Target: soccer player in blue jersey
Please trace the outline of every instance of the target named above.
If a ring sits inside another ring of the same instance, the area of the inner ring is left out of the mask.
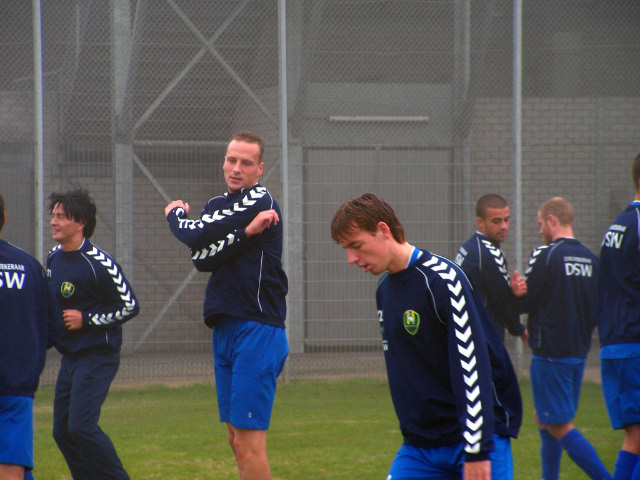
[[[264,167],[262,160],[264,143],[261,137],[250,132],[239,132],[233,135],[227,148],[223,169],[228,191],[210,200],[197,220],[188,220],[189,205],[181,200],[173,201],[164,209],[172,233],[191,249],[192,261],[198,270],[211,273],[205,294],[204,309],[204,323],[213,329],[212,340],[220,421],[227,424],[229,442],[236,459],[241,480],[270,480],[271,476],[266,450],[266,433],[269,426],[278,375],[282,370],[288,354],[288,346],[285,330],[287,279],[281,264],[283,234],[279,207],[267,189],[258,183]]]
[[[484,307],[463,272],[455,263],[409,244],[393,209],[381,197],[366,193],[343,204],[334,216],[331,226],[332,239],[346,249],[348,262],[376,275],[382,275],[377,288],[376,299],[390,390],[404,441],[389,470],[387,480],[420,479],[452,479],[481,480],[514,478],[510,439],[516,437],[520,426],[522,406],[518,382],[508,355]]]
[[[52,237],[59,245],[50,252],[47,259],[47,270],[50,286],[58,301],[66,329],[56,347],[63,355],[55,389],[53,435],[74,479],[129,479],[111,440],[98,424],[101,409],[119,367],[122,338],[122,324],[139,314],[139,306],[135,295],[121,268],[110,255],[91,243],[90,239],[96,227],[96,205],[85,189],[78,189],[63,193],[54,193],[49,197],[50,205]]]
[[[45,271],[37,260],[26,252],[0,238],[0,480],[14,480],[33,479],[32,470],[34,466],[33,443],[33,400],[45,362],[46,350],[58,340],[62,330],[62,322],[55,300],[48,287]],[[6,221],[4,198],[0,194],[0,233]]]
[[[526,328],[520,321],[516,298],[526,293],[526,283],[515,273],[513,284],[509,274],[506,257],[500,247],[501,243],[505,240],[509,230],[510,220],[509,206],[504,198],[496,194],[485,194],[476,203],[476,219],[478,230],[460,248],[455,260],[465,273],[478,293],[491,317],[503,341],[506,328],[511,335],[520,337],[523,342],[527,342],[528,334]]]
[[[635,199],[613,222],[608,229],[601,244],[600,257],[598,327],[601,346],[600,350],[602,385],[611,424],[614,429],[624,429],[624,440],[616,461],[614,480],[640,480],[640,254],[640,154],[632,164],[632,175],[635,191]]]
[[[542,203],[538,213],[538,222],[545,245],[534,249],[525,272],[528,293],[519,300],[521,310],[528,313],[529,344],[533,353],[530,369],[530,374],[536,418],[541,439],[542,478],[546,480],[558,479],[563,447],[574,462],[592,479],[602,480],[611,478],[591,444],[575,427],[572,421],[576,413],[586,360],[596,322],[597,277],[598,265],[597,256],[573,236],[574,209],[568,201],[559,196]]]

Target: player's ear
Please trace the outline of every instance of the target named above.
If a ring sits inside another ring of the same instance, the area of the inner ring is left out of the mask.
[[[391,236],[391,232],[389,227],[385,222],[381,221],[377,223],[377,230],[384,236]]]

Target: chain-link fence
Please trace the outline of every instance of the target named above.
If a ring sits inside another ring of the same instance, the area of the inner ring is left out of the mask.
[[[46,205],[41,219],[35,204],[38,161],[44,166],[44,195],[80,185],[89,189],[99,205],[95,243],[115,255],[133,285],[141,304],[141,315],[126,325],[120,381],[211,378],[210,332],[200,320],[206,275],[193,271],[187,251],[169,232],[162,210],[170,199],[183,198],[196,210],[225,189],[221,166],[227,139],[237,129],[255,130],[267,139],[263,181],[287,213],[288,329],[291,351],[286,374],[291,378],[336,375],[385,375],[373,297],[376,281],[346,264],[343,250],[331,242],[328,223],[342,201],[368,190],[380,194],[393,205],[406,228],[411,243],[451,258],[475,229],[474,206],[479,195],[494,191],[517,203],[516,166],[521,166],[521,225],[512,220],[512,232],[503,247],[513,267],[540,242],[535,214],[540,203],[555,194],[568,198],[576,209],[575,235],[596,252],[608,223],[633,198],[629,167],[640,146],[640,3],[634,1],[522,1],[522,56],[513,55],[517,28],[512,0],[473,2],[466,0],[189,0],[60,0],[53,2],[6,0],[0,4],[2,70],[0,78],[0,190],[6,197],[9,218],[2,237],[38,255],[38,238],[50,249]],[[42,58],[42,109],[38,109],[38,69],[33,66]],[[44,381],[49,384],[55,377],[56,354],[52,354]],[[518,71],[522,76],[522,98],[513,86]],[[37,17],[41,18],[40,43],[34,34]],[[515,244],[515,229],[522,229],[522,245]],[[43,139],[39,143],[36,126],[43,125]],[[521,142],[517,142],[518,122],[521,110]]]

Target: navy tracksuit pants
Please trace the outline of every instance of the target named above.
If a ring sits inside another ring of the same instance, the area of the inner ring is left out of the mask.
[[[53,436],[65,459],[74,480],[100,480],[107,479],[130,480],[109,437],[104,433],[98,425],[101,409],[118,369],[120,360],[119,352],[93,352],[88,354],[69,356],[63,356],[55,390],[54,408]]]

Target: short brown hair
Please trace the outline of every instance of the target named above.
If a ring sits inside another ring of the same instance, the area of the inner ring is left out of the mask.
[[[255,144],[259,146],[260,155],[259,156],[259,160],[261,163],[265,145],[263,138],[259,135],[249,131],[240,131],[235,133],[231,136],[230,141],[241,141],[246,143]]]
[[[573,224],[574,216],[574,210],[571,204],[565,199],[561,197],[554,197],[542,204],[540,208],[540,214],[543,219],[549,215],[555,216],[558,220],[560,224],[564,226]]]
[[[405,233],[403,227],[391,206],[380,197],[372,193],[364,193],[357,197],[344,202],[335,215],[331,223],[331,235],[333,240],[337,243],[358,229],[371,233],[376,233],[379,222],[384,222],[389,227],[393,237],[398,243],[405,243]]]
[[[632,170],[632,176],[634,183],[634,187],[636,191],[640,190],[639,184],[640,180],[640,154],[638,155],[637,155],[633,163]]]
[[[5,212],[4,201],[2,194],[0,194],[0,232],[1,232],[4,225],[4,221],[5,217],[4,212]]]
[[[483,196],[477,201],[476,206],[476,217],[484,218],[488,209],[490,208],[501,209],[507,207],[508,205],[507,201],[502,197],[500,195],[491,193]]]

